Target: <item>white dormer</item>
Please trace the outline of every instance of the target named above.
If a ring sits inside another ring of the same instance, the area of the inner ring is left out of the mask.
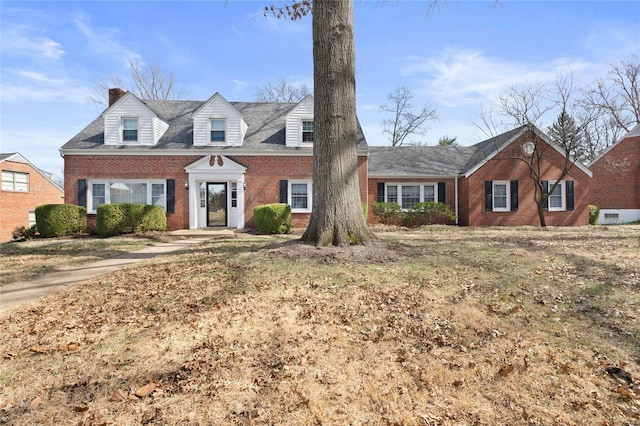
[[[307,95],[285,116],[286,124],[286,146],[293,147],[313,147],[314,130],[313,126],[314,114],[314,101],[312,95]]]
[[[193,120],[193,144],[196,146],[241,146],[248,128],[240,112],[236,109],[220,94],[216,93],[192,114]]]
[[[104,122],[104,145],[156,145],[169,126],[169,124],[162,120],[131,92],[127,92],[102,114]]]

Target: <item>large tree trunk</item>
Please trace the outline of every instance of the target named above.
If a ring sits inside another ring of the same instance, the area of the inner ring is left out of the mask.
[[[357,168],[356,133],[354,20],[352,0],[314,0],[313,5],[314,106],[314,145],[313,208],[309,225],[301,239],[317,246],[361,244],[367,243],[372,237],[364,218],[360,198]]]

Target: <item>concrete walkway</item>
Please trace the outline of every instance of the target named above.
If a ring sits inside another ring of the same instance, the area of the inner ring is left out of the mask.
[[[194,245],[203,243],[211,239],[217,238],[234,237],[234,231],[226,230],[177,231],[172,234],[185,237],[175,241],[162,243],[133,252],[123,254],[116,257],[78,266],[77,268],[49,274],[32,280],[12,283],[0,288],[0,315],[4,314],[8,309],[21,303],[33,300],[63,287],[81,283],[91,278],[123,268],[134,263],[160,255],[174,252],[185,249]]]

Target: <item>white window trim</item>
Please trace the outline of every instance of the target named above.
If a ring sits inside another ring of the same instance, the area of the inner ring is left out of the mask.
[[[492,212],[511,212],[511,207],[510,181],[492,181]],[[496,194],[495,189],[496,185],[505,185],[506,189],[505,194],[506,192],[506,207],[496,207],[495,202]]]
[[[287,201],[290,206],[292,206],[292,213],[309,213],[312,211],[313,201],[313,195],[312,180],[288,180],[287,197]],[[308,200],[307,209],[293,208],[292,199],[292,184],[307,184],[307,192]]]
[[[434,187],[434,202],[438,202],[438,182],[385,182],[385,202],[387,202],[388,190],[389,186],[397,186],[397,197],[398,199],[397,204],[402,205],[402,186],[420,186],[420,203],[425,202],[425,186],[430,186]]]
[[[561,207],[551,207],[551,190],[553,186],[557,181],[548,181],[548,190],[549,192],[547,198],[548,211],[566,211],[566,188],[565,181],[560,181],[557,186],[560,187],[562,192],[561,197]]]
[[[1,184],[0,189],[5,192],[10,192],[29,193],[31,187],[30,174],[27,172],[23,172],[7,170],[2,170],[2,175],[7,174],[11,174],[12,180],[10,181],[5,181],[3,176],[0,183]],[[24,190],[16,189],[16,175],[22,175],[26,176],[26,182],[27,188]],[[5,189],[4,186],[5,182],[10,182],[12,187],[11,189]]]
[[[91,180],[88,182],[87,195],[87,212],[94,215],[97,211],[97,207],[93,207],[93,184],[101,184],[105,185],[105,204],[111,204],[110,195],[110,183],[123,183],[128,184],[143,183],[147,183],[147,205],[152,205],[152,184],[162,184],[164,187],[164,204],[162,206],[166,213],[167,203],[167,187],[166,180],[162,180],[154,179],[156,180],[126,179],[114,179],[110,180]]]
[[[135,116],[120,116],[120,123],[119,138],[121,144],[138,144],[140,141],[140,118]],[[136,140],[124,140],[124,120],[126,119],[133,120],[137,120]]]
[[[226,118],[218,117],[210,117],[207,121],[207,145],[228,145],[229,143],[228,127],[228,123]],[[211,124],[212,120],[219,120],[224,122],[225,141],[212,141],[211,138],[212,127]]]
[[[303,122],[308,121],[314,122],[314,121],[313,117],[301,117],[299,121],[299,140],[301,145],[308,146],[313,146],[313,142],[304,142],[303,139]],[[315,125],[314,127],[314,141],[315,139]]]

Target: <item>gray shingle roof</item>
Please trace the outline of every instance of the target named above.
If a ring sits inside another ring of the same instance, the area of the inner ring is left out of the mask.
[[[155,146],[115,146],[104,145],[104,124],[101,116],[97,118],[69,141],[63,145],[62,149],[124,150],[131,149],[168,150],[210,150],[212,147],[193,146],[193,128],[192,113],[203,105],[204,101],[158,101],[142,100],[160,118],[171,125]],[[285,146],[285,115],[298,104],[290,103],[229,102],[242,114],[244,120],[249,126],[241,149],[248,150],[292,150]],[[367,143],[361,128],[358,122],[358,136],[357,145],[358,149],[367,149]],[[237,150],[238,146],[228,148]]]
[[[456,147],[428,146],[424,147],[408,146],[398,147],[369,147],[369,176],[376,176],[397,177],[422,176],[451,176],[460,174],[465,165],[474,152],[474,147]]]
[[[3,161],[8,158],[16,154],[17,153],[0,153],[0,161]]]

